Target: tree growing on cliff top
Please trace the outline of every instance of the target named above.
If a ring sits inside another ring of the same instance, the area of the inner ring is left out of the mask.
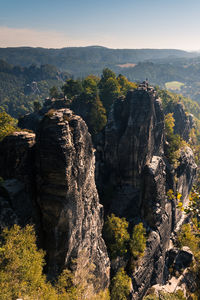
[[[100,82],[99,83],[100,98],[106,110],[108,114],[110,107],[120,94],[120,86],[117,79],[115,73],[110,70],[111,69],[105,68],[103,71]]]
[[[17,125],[16,127],[17,121],[8,114],[5,112],[4,108],[0,107],[0,141],[6,136],[17,130]]]
[[[73,100],[74,96],[81,94],[83,87],[82,89],[82,84],[80,80],[77,80],[69,79],[67,80],[66,81],[64,85],[63,84],[62,90],[64,94],[65,97],[66,95],[69,99]]]

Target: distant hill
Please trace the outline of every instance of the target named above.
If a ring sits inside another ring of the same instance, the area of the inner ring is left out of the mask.
[[[99,75],[104,67],[114,67],[119,64],[125,64],[129,63],[134,64],[148,60],[168,59],[177,58],[188,58],[196,56],[196,54],[180,50],[170,49],[111,49],[99,46],[92,46],[88,47],[72,47],[60,49],[30,48],[32,47],[4,48],[0,48],[0,58],[14,65],[27,66],[34,64],[38,65],[49,64],[56,66],[59,69],[70,73],[77,77],[83,77],[91,73]]]
[[[88,47],[72,47],[60,49],[30,48],[32,47],[4,48],[0,48],[0,59],[15,66],[17,65],[27,69],[31,73],[34,68],[40,68],[41,65],[48,65],[55,66],[56,72],[66,72],[75,78],[83,78],[90,74],[101,76],[103,68],[108,67],[116,73],[125,75],[131,81],[142,81],[147,78],[151,84],[165,88],[167,83],[176,81],[181,83],[180,89],[175,91],[193,99],[200,102],[200,53],[196,53],[173,49],[111,49],[99,46],[92,46]],[[21,77],[28,74],[26,70]],[[13,80],[19,80],[19,73],[17,78]],[[7,74],[8,81],[11,81]]]

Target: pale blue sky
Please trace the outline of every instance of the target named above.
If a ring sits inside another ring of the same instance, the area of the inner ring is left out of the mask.
[[[199,31],[200,27],[200,0],[106,0],[59,0],[55,1],[51,0],[0,0],[0,47],[13,46],[36,46],[58,48],[72,46],[100,45],[112,48],[171,48],[195,50],[200,50],[200,45]]]

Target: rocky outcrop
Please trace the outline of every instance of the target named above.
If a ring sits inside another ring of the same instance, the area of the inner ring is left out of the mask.
[[[1,209],[0,224],[1,228],[12,225],[15,223],[19,224],[23,226],[28,223],[35,223],[37,218],[37,207],[34,200],[35,196],[34,167],[34,156],[35,134],[27,132],[16,132],[4,138],[4,139],[0,144],[0,175],[3,179],[0,185]]]
[[[50,103],[43,108],[45,113],[38,112],[37,121],[37,134],[26,132],[16,132],[4,139],[0,144],[0,177],[2,177],[0,185],[0,224],[1,228],[17,223],[23,226],[29,223],[34,223],[39,237],[39,242],[47,252],[47,273],[52,279],[66,267],[71,267],[71,260],[78,258],[77,262],[83,262],[80,258],[84,255],[84,264],[95,266],[94,272],[95,276],[94,282],[96,290],[106,288],[109,283],[109,277],[110,265],[106,247],[101,234],[103,223],[103,207],[99,204],[99,200],[94,179],[95,159],[93,146],[86,124],[79,116],[75,116],[68,108],[58,109],[63,102],[53,101],[53,108],[49,107]],[[84,267],[77,265],[77,269]]]
[[[37,110],[32,113],[27,114],[19,118],[18,124],[19,128],[31,130],[34,132],[36,132],[38,128],[40,123],[42,120],[44,116],[50,109],[53,110],[70,107],[69,106],[70,102],[70,100],[64,98],[62,99],[46,98],[41,108]]]
[[[4,138],[0,145],[0,176],[5,179],[12,178],[16,178],[25,182],[30,176],[33,172],[33,168],[34,162],[32,161],[33,155],[32,155],[35,142],[35,135],[36,134],[22,131],[20,132],[16,132]]]
[[[142,173],[145,165],[149,163],[154,155],[160,156],[163,152],[163,140],[164,136],[163,132],[164,124],[160,101],[157,97],[155,101],[153,94],[144,90],[140,90],[136,92],[129,92],[125,101],[119,99],[115,104],[111,110],[105,132],[104,146],[97,146],[101,153],[97,153],[99,157],[103,157],[103,164],[97,169],[101,172],[97,176],[97,182],[101,185],[105,183],[104,195],[102,197],[106,210],[110,210],[118,215],[125,215],[128,219],[130,211],[130,218],[137,215],[141,208],[141,204],[140,189]],[[106,194],[109,189],[113,191],[113,195],[107,200]]]
[[[174,108],[173,112],[173,116],[175,120],[175,124],[174,131],[175,134],[179,134],[184,140],[188,142],[190,138],[190,132],[191,130],[194,126],[194,122],[193,117],[191,114],[187,114],[185,111],[182,103],[177,103]]]
[[[182,194],[182,198],[186,201],[193,181],[196,173],[196,166],[192,152],[190,148],[182,149],[180,153],[179,165],[176,171],[169,163],[164,154],[164,118],[160,100],[153,89],[144,84],[140,86],[138,90],[129,92],[125,100],[119,100],[115,102],[110,112],[108,123],[105,130],[105,134],[97,146],[97,181],[101,197],[100,198],[105,207],[107,214],[114,213],[118,216],[126,218],[130,223],[130,227],[140,221],[144,223],[150,235],[147,244],[147,248],[139,266],[135,271],[132,278],[133,288],[132,299],[142,299],[148,287],[154,284],[162,284],[165,279],[165,258],[171,235],[181,217],[181,213],[177,208],[177,202],[176,197],[168,198],[167,193],[169,189],[173,190],[175,196],[177,190]],[[175,116],[178,121],[178,112]],[[176,181],[173,179],[177,177]]]
[[[92,145],[91,138],[85,123],[80,117],[76,116],[68,109],[60,109],[46,116],[41,123],[38,131],[36,147],[37,175],[37,200],[40,206],[42,215],[42,222],[45,239],[45,246],[48,256],[48,264],[49,272],[54,274],[61,270],[64,266],[69,266],[71,258],[77,258],[83,249],[88,260],[96,266],[96,273],[101,288],[105,288],[108,284],[109,280],[109,261],[105,245],[101,235],[103,218],[102,204],[100,206],[94,178],[94,150]]]
[[[177,183],[177,189],[180,194],[181,192],[182,197],[181,201],[182,201],[184,205],[187,201],[188,196],[193,184],[195,176],[196,176],[197,165],[194,161],[194,155],[192,149],[187,146],[180,150],[180,153],[179,164],[176,170],[176,175],[178,180]]]

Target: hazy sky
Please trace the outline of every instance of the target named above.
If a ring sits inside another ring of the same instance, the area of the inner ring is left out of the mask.
[[[27,46],[57,48],[72,46],[78,46],[99,45],[114,48],[173,48],[191,50],[200,50],[200,0],[31,0],[0,0],[0,47],[15,46]]]

